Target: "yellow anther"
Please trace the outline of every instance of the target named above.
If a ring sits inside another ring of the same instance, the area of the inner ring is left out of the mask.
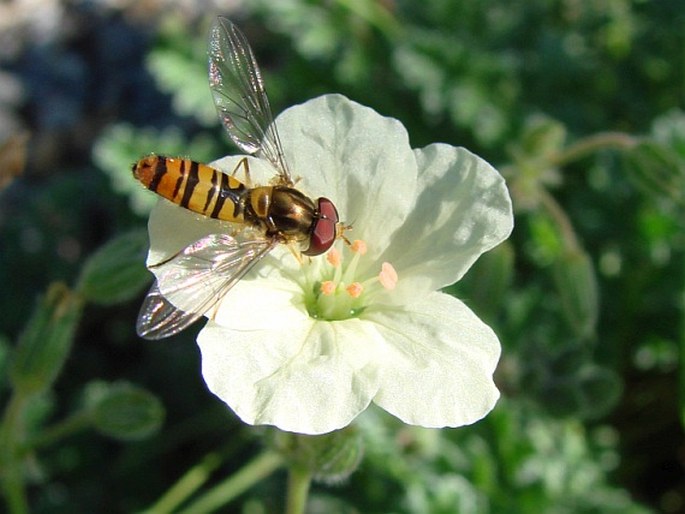
[[[358,282],[355,282],[351,284],[346,288],[347,293],[353,298],[358,298],[363,292],[364,288],[362,284]]]
[[[362,240],[357,240],[353,241],[351,246],[350,248],[353,252],[363,256],[367,251],[367,247],[366,243]]]
[[[329,251],[326,255],[326,258],[331,265],[336,268],[340,266],[342,261],[342,257],[340,252],[337,248],[333,247]]]
[[[335,283],[332,281],[324,281],[323,283],[322,281],[320,288],[321,292],[323,295],[328,296],[332,295],[335,291],[336,287]]]
[[[381,271],[378,276],[379,281],[384,288],[388,290],[392,290],[395,288],[398,281],[398,276],[396,271],[392,265],[385,261],[382,265]]]

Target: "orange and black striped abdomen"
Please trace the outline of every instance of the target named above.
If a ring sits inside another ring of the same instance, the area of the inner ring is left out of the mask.
[[[183,207],[206,216],[223,220],[240,223],[244,222],[244,204],[248,190],[245,185],[233,177],[204,164],[187,159],[150,155],[137,162],[133,167],[133,175],[147,188],[165,198]]]

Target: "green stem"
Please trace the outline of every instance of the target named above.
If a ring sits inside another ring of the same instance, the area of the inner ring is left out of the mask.
[[[43,430],[40,434],[23,445],[19,452],[23,455],[29,451],[52,445],[64,438],[87,428],[91,425],[91,419],[89,413],[84,410],[73,414],[61,421]]]
[[[616,132],[602,132],[581,139],[572,145],[557,154],[550,159],[549,164],[556,167],[561,167],[567,164],[578,160],[600,150],[609,149],[627,150],[635,146],[639,143],[639,139],[624,133]]]
[[[286,514],[304,514],[305,510],[312,477],[311,472],[301,467],[295,466],[289,467],[288,480]]]
[[[565,212],[552,195],[545,190],[541,188],[539,195],[541,203],[560,229],[563,236],[563,240],[568,251],[580,251],[582,247],[577,237],[571,221]]]
[[[249,463],[236,473],[232,475],[196,500],[183,510],[180,514],[203,514],[217,510],[272,473],[282,465],[282,457],[274,452],[264,452]]]
[[[385,37],[392,41],[401,36],[401,27],[391,10],[383,5],[379,2],[369,2],[366,0],[337,0],[338,4],[347,9],[383,33]]]
[[[685,316],[681,321],[681,330],[680,353],[680,370],[679,374],[680,382],[679,384],[680,388],[679,392],[681,424],[685,424]],[[681,284],[681,302],[685,301],[685,289],[683,289]]]
[[[189,470],[153,505],[140,514],[164,514],[173,512],[181,504],[185,501],[201,487],[206,482],[222,461],[221,457],[216,453],[212,453],[207,455],[197,464]]]
[[[2,439],[0,446],[0,476],[9,514],[28,514],[29,510],[23,471],[20,459],[18,455],[18,448],[21,442],[20,440],[24,431],[24,419],[25,407],[29,398],[23,394],[15,392],[6,408],[0,432]]]

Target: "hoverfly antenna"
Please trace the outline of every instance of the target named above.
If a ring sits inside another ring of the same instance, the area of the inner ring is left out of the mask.
[[[338,222],[336,225],[336,239],[341,239],[349,246],[353,245],[348,238],[344,234],[345,231],[349,231],[353,229],[353,224],[345,224],[342,222]]]

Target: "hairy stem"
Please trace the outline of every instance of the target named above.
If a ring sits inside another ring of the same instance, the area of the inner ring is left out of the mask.
[[[282,459],[280,455],[267,451],[258,456],[238,471],[201,496],[182,511],[182,514],[203,514],[215,511],[220,508],[275,471],[282,465]]]
[[[311,482],[311,473],[307,470],[298,466],[290,466],[288,476],[288,486],[287,495],[286,514],[304,514],[306,508],[307,500]]]
[[[557,154],[551,158],[549,164],[553,166],[563,166],[567,164],[578,160],[600,150],[609,149],[627,150],[634,147],[639,143],[639,139],[633,136],[624,133],[616,132],[602,132],[581,139],[575,143]]]
[[[539,193],[541,203],[560,229],[567,249],[571,251],[577,251],[581,249],[581,246],[569,217],[550,193],[543,189]]]
[[[15,392],[6,408],[0,432],[2,442],[0,446],[0,478],[9,514],[28,514],[29,510],[23,471],[18,450],[24,430],[24,416],[28,397],[23,394]]]

